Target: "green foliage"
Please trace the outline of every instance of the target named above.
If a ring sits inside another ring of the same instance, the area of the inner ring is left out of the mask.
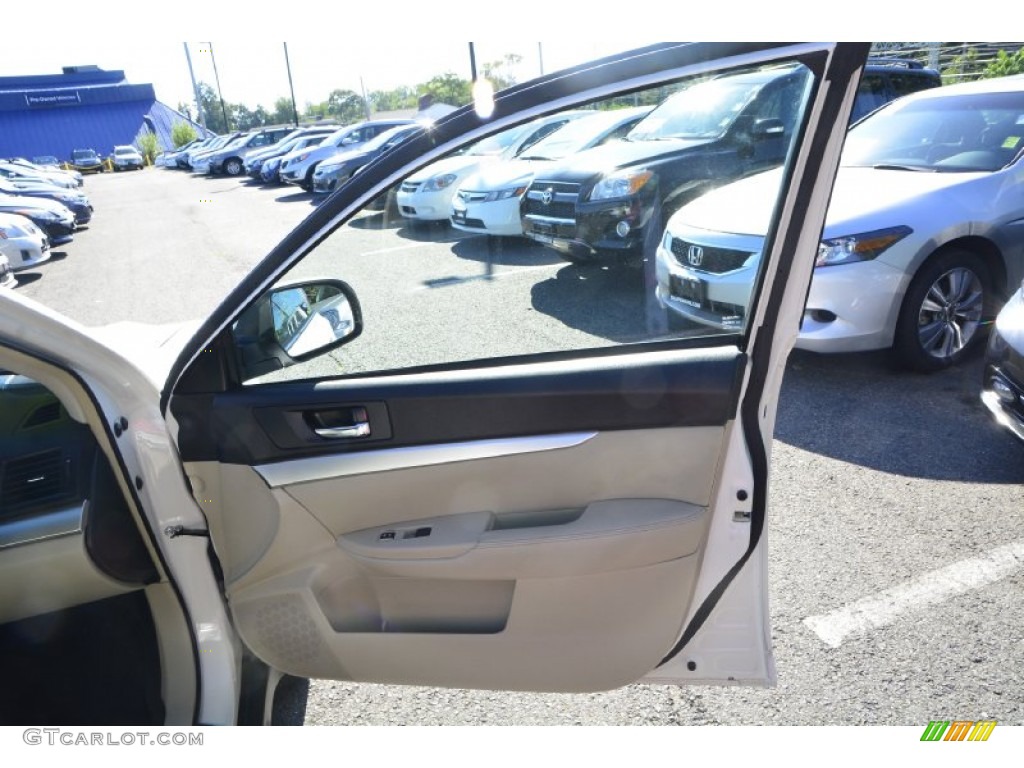
[[[156,156],[161,150],[157,137],[154,133],[147,132],[138,138],[137,145],[139,151],[147,161],[148,164],[152,164]]]
[[[988,63],[982,73],[982,77],[987,78],[1000,77],[1024,73],[1024,47],[1013,54],[1009,54],[1004,50],[999,50],[996,55],[996,58]]]
[[[355,122],[365,119],[366,113],[362,98],[359,94],[347,89],[335,89],[330,94],[327,100],[316,104],[307,102],[305,112],[307,117],[316,119],[327,118],[332,118],[343,124]]]
[[[492,83],[495,91],[499,91],[516,84],[515,70],[522,61],[522,56],[515,54],[507,54],[501,59],[483,64],[481,68],[481,75]]]
[[[175,149],[184,146],[197,138],[196,130],[189,123],[178,121],[172,127],[171,137]]]
[[[942,71],[942,80],[944,85],[978,78],[983,71],[984,65],[978,61],[977,49],[970,48],[965,53],[955,57]]]
[[[419,85],[416,90],[419,96],[430,95],[435,103],[444,103],[454,106],[462,106],[472,102],[471,84],[467,79],[461,78],[451,71],[436,76],[427,82]]]

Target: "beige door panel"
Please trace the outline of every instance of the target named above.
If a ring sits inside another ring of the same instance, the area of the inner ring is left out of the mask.
[[[482,441],[485,458],[471,459],[462,445],[457,461],[435,464],[433,448],[356,457],[358,474],[342,455],[315,462],[327,476],[269,488],[266,478],[310,477],[303,459],[270,469],[208,463],[190,465],[187,470],[210,522],[211,534],[226,575],[231,606],[244,640],[268,663],[291,674],[363,681],[531,690],[599,690],[626,684],[652,669],[676,639],[688,606],[707,533],[709,500],[717,471],[722,427],[600,433],[561,448],[525,452],[514,440],[496,454],[494,441]],[[219,515],[221,497],[248,514]]]

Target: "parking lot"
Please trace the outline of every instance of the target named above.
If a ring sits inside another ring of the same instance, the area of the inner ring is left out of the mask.
[[[883,353],[828,357],[797,352],[791,357],[779,409],[771,491],[771,601],[779,685],[771,690],[637,686],[591,695],[532,695],[371,686],[319,680],[289,686],[279,710],[289,719],[313,724],[860,724],[921,725],[935,719],[988,719],[1024,725],[1024,610],[1019,599],[1024,582],[1024,447],[996,427],[979,402],[980,357],[945,373],[925,377],[895,370]],[[326,273],[350,281],[364,305],[366,325],[361,354],[317,361],[315,370],[394,367],[488,356],[621,343],[664,333],[650,309],[642,271],[581,269],[536,246],[509,240],[494,241],[437,227],[414,227],[383,213],[356,220],[301,266],[303,273]],[[308,196],[292,188],[260,187],[228,178],[208,179],[161,169],[88,178],[85,189],[97,209],[92,224],[36,271],[21,274],[19,292],[90,326],[118,322],[171,323],[202,318],[275,243],[312,210]],[[401,322],[380,322],[379,307]]]

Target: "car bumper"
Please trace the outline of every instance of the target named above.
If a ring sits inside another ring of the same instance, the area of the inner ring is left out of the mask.
[[[632,198],[592,202],[579,202],[580,184],[559,184],[550,202],[544,202],[543,183],[532,185],[522,206],[522,231],[525,236],[578,260],[610,263],[634,261],[642,256],[652,209],[651,203],[641,198]]]
[[[520,202],[518,197],[486,202],[482,201],[461,201],[457,195],[453,200],[450,219],[453,226],[462,231],[482,233],[498,236],[519,236],[523,233],[520,216]]]
[[[452,201],[455,193],[454,184],[444,189],[425,192],[421,191],[410,191],[400,188],[396,196],[398,208],[402,216],[410,219],[428,221],[441,221],[450,219],[452,207]],[[401,186],[406,187],[408,183]]]
[[[0,288],[12,288],[16,286],[17,280],[12,269],[11,268],[8,260],[4,259],[0,261]]]
[[[49,242],[45,240],[40,244],[36,238],[16,238],[7,241],[7,253],[12,273],[33,267],[48,260],[50,256]]]
[[[60,245],[72,241],[76,226],[74,221],[67,222],[62,221],[60,222],[50,222],[44,223],[36,222],[38,227],[44,231],[48,238],[51,245]]]
[[[981,399],[998,423],[1024,442],[1024,292],[1018,292],[1005,306],[990,333],[983,377]]]
[[[801,349],[824,353],[854,352],[887,348],[892,345],[896,318],[908,281],[903,271],[877,260],[815,269],[796,346]],[[707,251],[713,248],[752,254],[742,267],[718,274],[712,274],[680,264],[681,259],[659,244],[656,257],[657,297],[663,307],[689,320],[722,330],[735,330],[743,327],[762,243],[759,237],[714,233],[716,237],[701,239],[694,231],[685,232],[683,240],[701,245]]]

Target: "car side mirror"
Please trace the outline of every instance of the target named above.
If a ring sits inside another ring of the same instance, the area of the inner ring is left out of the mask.
[[[779,137],[785,134],[785,127],[781,119],[775,118],[765,118],[757,120],[754,124],[751,134],[753,139],[761,139],[773,137]]]
[[[329,279],[295,283],[277,287],[262,296],[238,317],[231,332],[243,381],[305,361],[338,347],[356,338],[362,331],[361,310],[354,291],[344,281]]]

